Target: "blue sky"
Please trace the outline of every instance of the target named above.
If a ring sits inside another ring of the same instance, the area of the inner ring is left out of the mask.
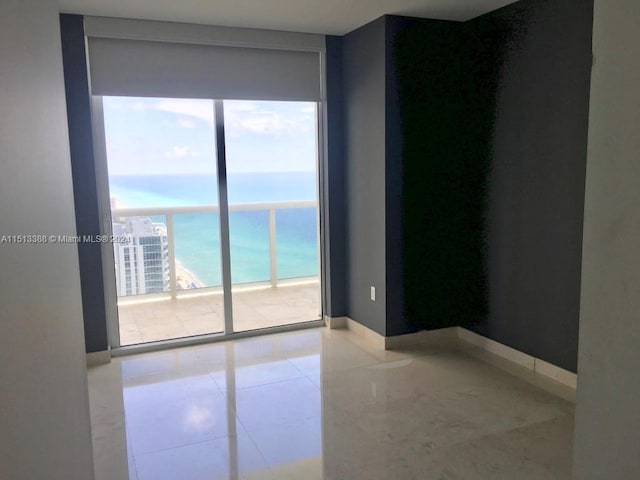
[[[103,97],[108,168],[111,175],[166,174],[200,174],[215,173],[215,142],[213,100],[116,97]],[[270,172],[314,172],[316,168],[316,103],[296,102],[224,101],[227,156],[227,169],[229,173]]]

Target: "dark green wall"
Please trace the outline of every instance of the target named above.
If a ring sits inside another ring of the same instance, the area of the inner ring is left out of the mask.
[[[483,122],[474,120],[484,116],[487,102],[483,100],[470,118],[469,101],[471,85],[469,72],[470,52],[462,23],[385,16],[343,37],[343,88],[344,128],[341,139],[344,143],[346,219],[347,315],[386,336],[461,324],[468,325],[487,309],[484,252],[484,214],[487,156],[476,140],[487,135],[463,133]],[[378,299],[373,303],[368,296],[371,284],[377,287]]]
[[[458,325],[468,326],[484,317],[487,311],[487,300],[485,224],[486,186],[489,157],[484,140],[490,123],[485,121],[490,114],[491,84],[483,80],[481,85],[476,85],[471,45],[462,22],[414,21],[398,31],[392,44],[400,103],[400,139],[403,152],[402,251],[405,323],[413,330],[432,329]]]
[[[348,277],[348,315],[387,336],[459,325],[564,368],[576,370],[584,185],[591,54],[592,1],[574,0],[525,0],[465,23],[387,16],[344,37],[342,101],[345,107],[344,146]],[[383,272],[386,282],[386,309],[374,311],[366,288]],[[384,225],[372,213],[384,205]],[[379,67],[384,56],[384,71]]]
[[[495,340],[569,370],[576,372],[582,236],[591,57],[592,2],[575,0],[525,0],[462,24],[425,21],[408,24],[399,30],[393,47],[400,100],[403,159],[402,245],[404,278],[405,331],[463,325]]]
[[[487,292],[485,266],[484,220],[488,156],[484,139],[488,138],[485,122],[487,110],[493,103],[475,91],[489,88],[472,82],[470,46],[462,23],[393,16],[385,16],[343,37],[343,80],[344,130],[341,139],[344,143],[347,256],[347,315],[384,335],[390,336],[454,325],[469,325],[486,315]],[[386,289],[384,309],[369,299],[369,285],[378,287],[378,297]]]
[[[593,4],[591,0],[524,0],[469,22],[468,27],[476,45],[492,45],[480,57],[485,65],[491,65],[496,82],[495,103],[489,140],[491,169],[488,185],[487,236],[488,251],[489,315],[474,330],[495,340],[569,370],[576,372],[577,360],[583,217],[590,83]]]

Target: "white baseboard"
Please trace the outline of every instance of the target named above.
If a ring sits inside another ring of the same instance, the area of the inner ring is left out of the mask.
[[[385,350],[395,349],[415,345],[428,345],[432,346],[441,345],[450,345],[458,342],[458,336],[457,327],[446,328],[428,331],[422,331],[408,334],[386,337],[354,320],[348,317],[343,317],[345,320],[345,327],[363,339],[374,348]]]
[[[373,348],[384,350],[396,349],[413,345],[427,345],[431,346],[459,344],[461,342],[478,347],[484,350],[558,382],[573,389],[577,388],[577,375],[540,359],[485,337],[462,327],[454,327],[428,331],[422,331],[398,336],[386,337],[354,320],[348,317],[325,317],[325,323],[331,328],[345,328],[357,335]]]
[[[506,359],[531,370],[535,369],[535,358],[532,356],[480,335],[464,328],[458,326],[458,338],[463,341]]]
[[[524,353],[471,331],[461,327],[457,327],[458,331],[458,336],[460,340],[513,362],[558,382],[573,389],[577,388],[577,374],[561,368],[528,354]]]
[[[535,364],[534,371],[540,374],[550,378],[573,389],[577,389],[577,374],[563,369],[540,359],[535,358]]]
[[[387,350],[406,347],[414,345],[433,346],[444,346],[457,343],[458,337],[457,327],[445,328],[427,331],[422,331],[413,333],[394,336],[389,337],[385,337],[385,346]]]
[[[372,347],[377,349],[386,350],[385,337],[377,332],[355,321],[348,317],[345,317],[346,323],[346,328],[363,339],[367,343]]]
[[[87,367],[92,367],[94,366],[107,364],[111,362],[111,353],[110,349],[102,351],[87,353],[86,356]]]
[[[324,319],[325,325],[330,329],[342,329],[347,328],[347,317],[331,317],[325,314]]]

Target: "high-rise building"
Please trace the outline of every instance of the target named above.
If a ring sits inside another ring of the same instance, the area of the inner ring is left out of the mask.
[[[162,223],[154,223],[149,217],[127,217],[113,222],[113,236],[120,241],[114,244],[114,251],[117,289],[118,296],[123,296],[165,292],[169,290],[169,262],[167,232],[166,225]]]

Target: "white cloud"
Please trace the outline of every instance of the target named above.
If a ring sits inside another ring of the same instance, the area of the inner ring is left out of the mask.
[[[146,110],[150,107],[144,103],[140,101],[139,101],[132,103],[131,107],[133,110],[138,111]]]
[[[197,127],[197,126],[196,122],[187,118],[179,118],[178,121],[179,126],[183,128],[189,129],[193,129]]]
[[[243,101],[225,101],[225,125],[227,134],[233,137],[238,137],[244,133],[264,135],[285,135],[308,134],[315,128],[314,118],[308,113],[315,113],[315,106],[303,106],[296,113],[282,114],[264,107],[261,102]],[[152,108],[161,111],[177,114],[181,116],[177,121],[179,126],[183,128],[197,128],[197,120],[205,121],[210,127],[214,129],[214,104],[212,100],[196,99],[151,99],[140,102],[136,102],[129,108],[140,110]],[[171,157],[183,156],[177,152],[172,151]]]
[[[117,96],[106,96],[102,99],[106,109],[113,110],[127,110],[142,111],[152,108],[152,100],[145,98],[119,97]]]
[[[238,137],[244,133],[271,135],[286,135],[307,134],[313,131],[315,123],[314,118],[308,114],[316,111],[314,106],[306,106],[294,111],[290,110],[284,114],[278,112],[279,108],[272,102],[232,101],[224,101],[226,133],[233,137]]]
[[[276,134],[280,133],[289,134],[293,133],[299,129],[299,125],[294,120],[284,118],[280,115],[274,113],[266,112],[254,117],[241,119],[239,123],[245,129],[254,133],[269,134]]]
[[[178,114],[206,121],[212,128],[214,125],[214,118],[213,101],[197,99],[169,99],[159,101],[154,107],[159,110]]]
[[[309,133],[313,127],[313,123],[307,119],[288,115],[284,116],[278,113],[268,111],[260,110],[253,111],[249,114],[225,110],[225,121],[228,133],[236,137],[243,133],[247,133],[271,135],[291,135],[303,133]]]
[[[201,153],[192,149],[188,146],[174,146],[172,149],[164,153],[165,158],[176,158],[199,157]]]
[[[249,101],[225,101],[224,104],[225,109],[225,113],[236,112],[244,112],[255,111],[259,110],[259,106],[255,102]]]

